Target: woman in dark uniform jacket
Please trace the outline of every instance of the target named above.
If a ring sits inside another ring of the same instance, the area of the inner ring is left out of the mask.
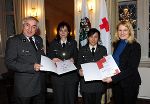
[[[114,102],[116,104],[136,104],[136,102],[139,90],[139,86],[141,83],[141,79],[138,70],[138,68],[141,56],[141,49],[140,45],[134,38],[134,33],[132,25],[128,22],[120,22],[117,26],[117,31],[115,35],[115,39],[113,43],[114,49],[113,56],[121,71],[122,72],[112,77],[107,78],[102,81],[109,83],[112,82],[113,88],[112,87],[113,92]]]
[[[55,39],[50,43],[49,48],[48,56],[55,62],[57,62],[65,60],[69,60],[76,64],[77,58],[78,49],[77,48],[77,43],[72,37],[71,39],[70,33],[71,29],[68,23],[64,22],[60,22],[57,28],[57,34],[56,39]],[[77,100],[78,86],[78,74],[76,70],[71,72],[70,72],[60,75],[59,75],[52,73],[51,76],[53,90],[54,94],[54,98],[55,104],[75,104]]]
[[[92,62],[96,62],[102,58],[107,55],[107,52],[105,47],[101,45],[98,44],[98,43],[100,39],[100,33],[97,29],[93,28],[91,28],[88,33],[88,41],[87,45],[83,46],[79,51],[78,55],[79,73],[81,77],[80,84],[80,90],[83,98],[84,104],[101,104],[101,100],[102,94],[105,90],[105,86],[103,82],[101,81],[93,81],[85,82],[84,78],[82,77],[84,76],[80,65],[86,63]]]

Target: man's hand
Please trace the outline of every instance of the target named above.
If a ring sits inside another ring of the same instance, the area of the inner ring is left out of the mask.
[[[40,67],[42,67],[42,65],[35,63],[34,66],[34,70],[36,71],[40,71]]]

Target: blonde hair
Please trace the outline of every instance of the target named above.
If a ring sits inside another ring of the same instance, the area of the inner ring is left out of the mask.
[[[136,41],[134,35],[134,31],[131,23],[126,21],[123,21],[119,22],[116,28],[116,31],[113,43],[115,43],[120,40],[118,32],[119,26],[122,25],[128,28],[129,32],[129,36],[127,40],[129,43],[134,43],[132,42]]]
[[[27,16],[29,17],[25,17],[22,22],[22,26],[23,25],[29,20],[33,20],[37,22],[37,25],[39,23],[38,19],[32,16]]]

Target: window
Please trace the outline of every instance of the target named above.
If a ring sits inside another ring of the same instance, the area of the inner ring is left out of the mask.
[[[122,2],[118,2],[118,7],[119,17],[119,21],[127,21],[131,22],[135,32],[135,36],[136,38],[137,30],[137,4],[136,6],[137,2],[135,1],[124,1]]]
[[[4,57],[5,46],[7,38],[15,34],[15,28],[14,15],[13,4],[13,0],[0,0],[0,15],[1,13],[0,18],[0,24],[1,22],[0,27],[0,57]]]

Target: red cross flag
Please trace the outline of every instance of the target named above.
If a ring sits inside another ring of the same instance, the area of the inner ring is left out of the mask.
[[[101,37],[102,45],[104,45],[107,49],[107,53],[110,54],[111,54],[111,39],[110,32],[110,28],[108,20],[108,16],[107,11],[105,0],[100,0],[100,21],[99,28],[100,26]]]

